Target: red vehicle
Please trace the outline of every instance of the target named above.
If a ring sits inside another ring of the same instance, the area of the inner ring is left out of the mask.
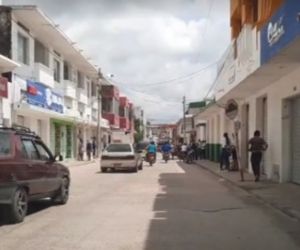
[[[63,204],[67,203],[69,195],[70,175],[69,170],[64,166],[57,162],[55,158],[41,139],[28,129],[17,126],[10,128],[0,128],[0,204],[4,209],[11,223],[17,223],[23,221],[27,213],[28,203],[35,200],[45,198],[51,198],[54,203],[59,204]],[[58,160],[62,160],[61,155]]]

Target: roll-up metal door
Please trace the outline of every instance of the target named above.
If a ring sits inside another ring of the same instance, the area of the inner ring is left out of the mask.
[[[300,184],[300,98],[297,98],[292,101],[292,127],[291,131],[292,155],[292,181],[296,183]]]

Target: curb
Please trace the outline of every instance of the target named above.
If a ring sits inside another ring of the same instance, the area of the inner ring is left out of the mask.
[[[216,172],[208,167],[203,165],[200,163],[198,163],[194,164],[209,172],[218,177],[222,178],[231,184],[240,189],[247,192],[249,194],[256,199],[269,207],[286,216],[290,219],[297,220],[295,221],[300,221],[300,216],[297,215],[286,209],[279,206],[273,202],[265,200],[264,198],[254,193],[248,189],[241,186],[236,183],[236,182],[229,179]]]
[[[75,162],[72,164],[73,163],[64,162],[66,163],[62,163],[69,168],[78,167],[84,166],[97,163],[97,161],[96,160],[92,160],[90,161]]]

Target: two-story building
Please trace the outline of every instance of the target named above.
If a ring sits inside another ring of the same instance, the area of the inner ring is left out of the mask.
[[[215,91],[215,103],[209,106],[200,116],[208,121],[208,136],[209,144],[216,146],[220,144],[221,138],[224,132],[228,132],[235,143],[239,143],[242,162],[243,167],[250,169],[248,147],[248,140],[255,130],[260,130],[262,135],[269,144],[269,148],[264,155],[262,170],[267,178],[284,182],[288,181],[300,183],[299,145],[300,137],[300,111],[300,87],[298,79],[299,75],[299,65],[300,5],[299,1],[287,0],[243,1],[231,0],[231,9],[232,42],[224,56],[219,67]],[[210,159],[217,160],[216,155]]]
[[[0,41],[0,53],[19,63],[20,67],[13,70],[8,79],[12,82],[12,122],[29,127],[37,133],[52,149],[56,153],[60,153],[66,158],[76,158],[78,141],[82,139],[84,143],[95,135],[95,115],[98,109],[96,94],[99,81],[97,68],[86,59],[75,45],[59,28],[53,21],[35,6],[0,6],[1,23],[0,28],[3,37]],[[101,124],[107,126],[104,119]]]
[[[18,68],[19,64],[2,55],[0,55],[0,125],[6,126],[10,126],[12,122],[11,121],[11,105],[10,101],[12,94],[11,88],[11,84],[5,76],[9,76],[11,71],[13,71],[17,66]]]

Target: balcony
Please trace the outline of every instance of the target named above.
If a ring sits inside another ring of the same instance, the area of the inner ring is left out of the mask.
[[[224,55],[218,68],[215,91],[216,95],[216,100],[218,100],[238,85],[243,81],[250,75],[260,67],[260,43],[258,42],[260,39],[260,32],[257,32],[257,29],[252,27],[251,25],[244,25],[244,26],[237,39],[233,41]]]
[[[120,106],[121,108],[125,108],[129,107],[129,102],[127,98],[128,97],[120,97]]]
[[[86,105],[88,105],[88,97],[86,91],[86,90],[79,88],[77,88],[77,101]]]
[[[122,129],[129,130],[131,126],[130,127],[130,123],[129,119],[128,119],[125,117],[120,117],[120,128]]]
[[[120,96],[119,95],[119,90],[116,86],[110,85],[106,85],[102,86],[102,97],[107,98],[116,98],[114,99],[119,100]]]
[[[120,124],[120,120],[119,116],[112,113],[104,113],[103,116],[104,119],[107,119],[112,127],[119,128]]]
[[[65,108],[64,112],[65,114],[65,116],[72,118],[79,118],[80,114],[78,113],[80,112],[74,109],[71,109]]]
[[[53,70],[52,70],[48,67],[40,63],[35,63],[34,66],[34,75],[35,81],[39,82],[43,84],[52,89],[54,88],[54,83]]]
[[[76,84],[73,82],[69,80],[64,80],[64,95],[73,99],[76,99],[77,98],[76,91]]]

